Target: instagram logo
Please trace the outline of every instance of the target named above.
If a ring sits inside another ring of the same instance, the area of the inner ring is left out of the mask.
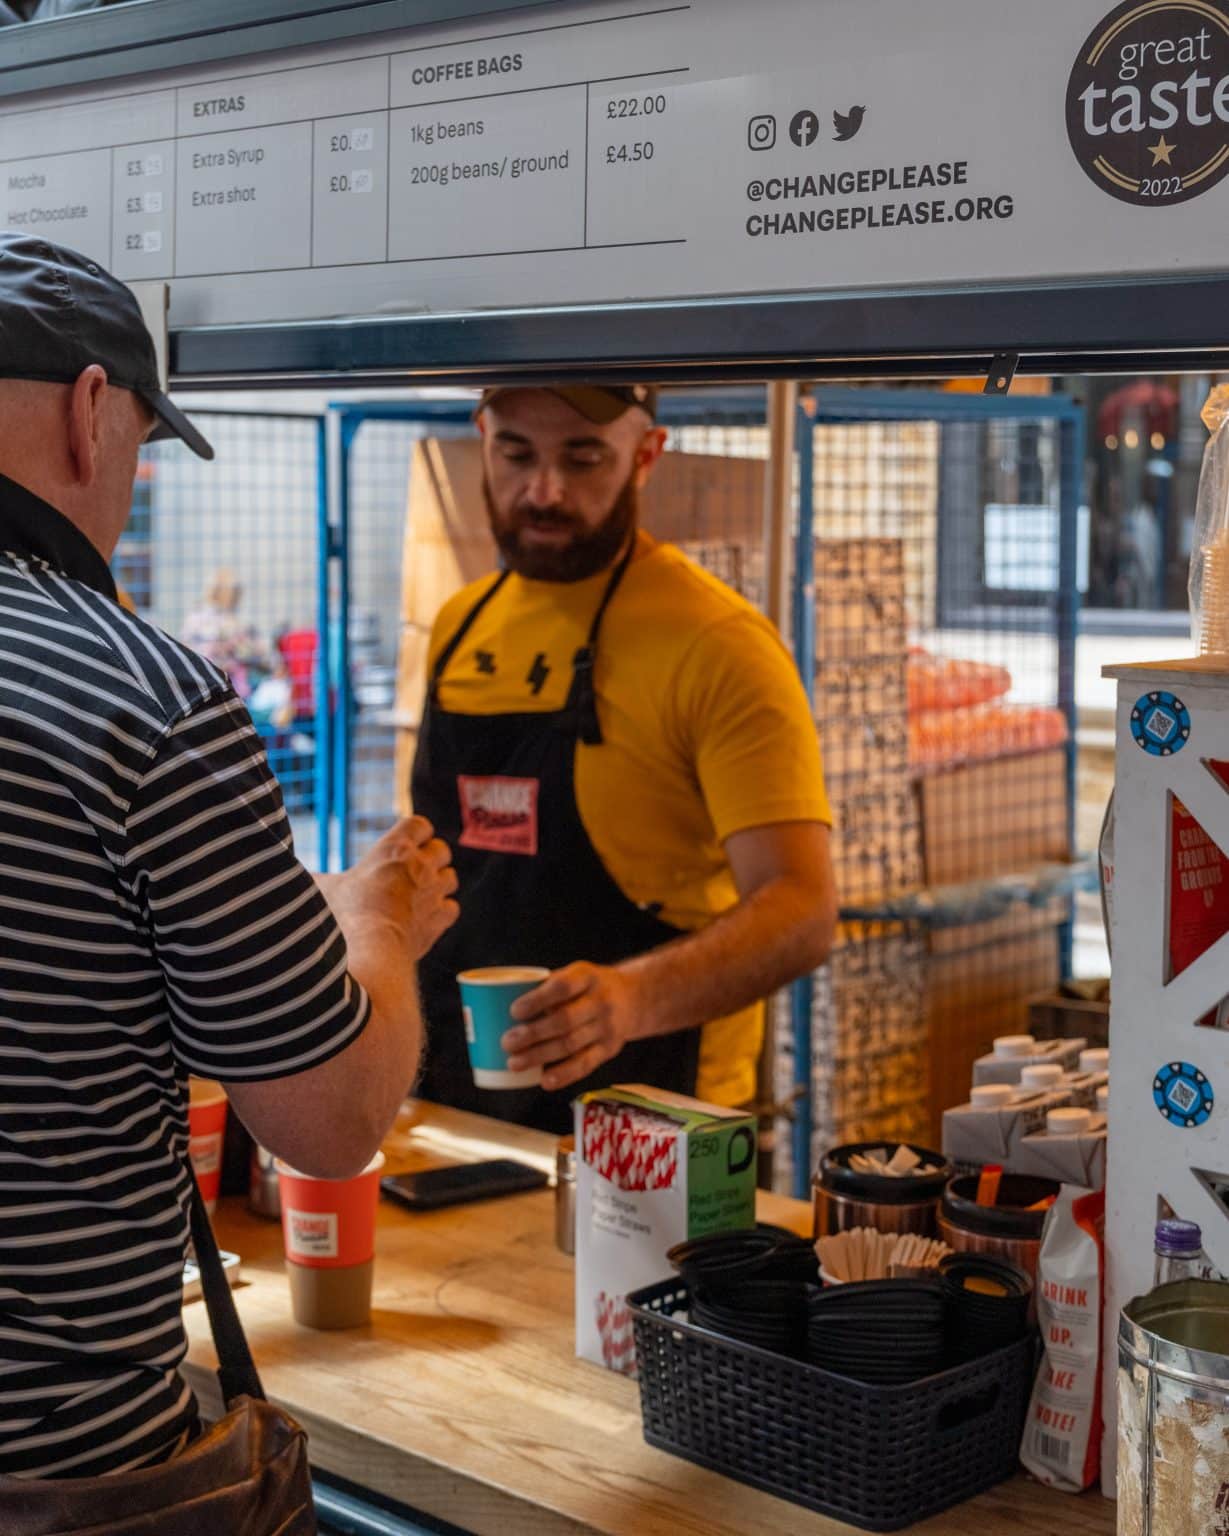
[[[775,146],[777,134],[776,118],[769,113],[751,117],[748,127],[748,140],[749,148],[754,151],[767,151]]]

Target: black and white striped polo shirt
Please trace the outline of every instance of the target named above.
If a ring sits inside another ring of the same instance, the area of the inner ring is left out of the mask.
[[[245,709],[220,671],[150,625],[122,611],[103,558],[74,526],[27,490],[0,475],[0,1475],[81,1476],[135,1467],[164,1457],[196,1415],[192,1396],[176,1372],[186,1348],[180,1313],[188,1195],[186,1073],[239,1082],[286,1076],[320,1064],[355,1039],[368,1018],[367,997],[347,973],[344,940],[313,880],[296,859],[279,791]]]

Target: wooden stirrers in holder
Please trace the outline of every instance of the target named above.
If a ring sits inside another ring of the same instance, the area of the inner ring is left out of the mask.
[[[824,1278],[832,1282],[843,1283],[890,1278],[906,1278],[936,1270],[939,1261],[952,1250],[941,1242],[915,1234],[899,1234],[862,1227],[819,1238],[816,1247]]]

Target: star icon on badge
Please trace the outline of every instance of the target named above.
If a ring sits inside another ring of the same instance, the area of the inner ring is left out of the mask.
[[[1161,163],[1172,166],[1171,156],[1177,146],[1167,143],[1163,133],[1158,142],[1148,148],[1153,157],[1152,162],[1154,167]]]

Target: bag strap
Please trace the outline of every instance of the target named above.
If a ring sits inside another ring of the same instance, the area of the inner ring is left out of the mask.
[[[228,1405],[237,1397],[245,1395],[264,1401],[265,1396],[223,1267],[209,1218],[193,1172],[189,1167],[191,1191],[190,1222],[192,1242],[201,1279],[202,1290],[219,1365],[217,1373],[224,1401]]]

